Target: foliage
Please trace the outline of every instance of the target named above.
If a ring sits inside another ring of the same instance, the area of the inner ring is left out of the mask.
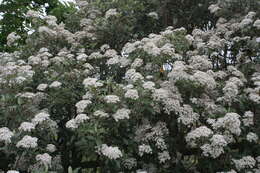
[[[56,17],[49,15],[43,18],[36,15],[30,17],[35,32],[29,35],[25,45],[17,45],[20,51],[0,53],[0,125],[0,167],[3,171],[40,172],[91,173],[134,172],[142,170],[149,173],[186,172],[259,172],[260,167],[259,114],[260,99],[259,42],[258,34],[260,29],[259,12],[249,12],[225,18],[221,10],[230,10],[220,2],[210,5],[209,10],[215,17],[207,22],[217,20],[215,27],[204,29],[192,25],[188,29],[169,26],[159,32],[165,24],[159,23],[156,13],[148,14],[156,10],[156,1],[147,2],[143,1],[100,1],[91,2],[77,1],[78,10],[68,17],[64,25]],[[14,34],[8,41],[12,42],[17,38]],[[141,16],[149,18],[146,24]],[[154,26],[151,31],[146,26]],[[140,30],[140,35],[134,36]]]

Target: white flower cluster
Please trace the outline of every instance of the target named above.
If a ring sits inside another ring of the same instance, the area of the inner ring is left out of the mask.
[[[135,89],[128,89],[125,94],[125,98],[129,98],[135,100],[137,100],[139,98],[138,91]]]
[[[244,114],[242,121],[243,121],[244,126],[247,126],[248,127],[254,124],[254,116],[253,112],[249,111],[246,111]]]
[[[52,144],[48,144],[46,147],[46,150],[52,153],[56,151],[57,150],[56,146]]]
[[[211,143],[209,144],[204,144],[204,145],[200,147],[202,149],[204,157],[205,156],[209,156],[215,159],[215,158],[219,157],[223,152],[224,154],[224,148],[222,148],[228,145],[226,144],[228,144],[224,138],[224,136],[220,135],[216,134],[218,135],[213,135],[213,136],[210,140]]]
[[[9,46],[13,45],[16,41],[20,39],[21,37],[14,32],[10,33],[7,37],[7,45]]]
[[[197,71],[193,76],[195,80],[196,81],[197,81],[201,84],[205,86],[209,89],[214,89],[216,87],[216,83],[213,77],[210,75],[206,73],[201,71]]]
[[[193,147],[195,147],[197,144],[196,140],[197,142],[197,140],[210,137],[212,134],[213,136],[213,131],[205,126],[200,126],[202,127],[199,127],[188,133],[186,137],[185,138],[188,144],[189,145]]]
[[[239,119],[240,117],[241,116],[236,113],[227,113],[224,117],[220,118],[219,117],[215,123],[213,123],[213,128],[216,129],[223,128],[223,129],[228,131],[232,134],[237,135],[235,136],[239,136],[241,132],[241,128],[240,127],[241,123]]]
[[[118,96],[114,95],[108,95],[104,97],[105,102],[108,103],[116,103],[120,102],[120,98]]]
[[[46,166],[50,166],[51,165],[52,157],[47,153],[43,153],[45,154],[40,154],[36,155],[36,160],[40,162],[42,164]]]
[[[249,142],[253,142],[257,143],[259,138],[258,139],[258,135],[252,132],[249,132],[246,137],[246,138]]]
[[[132,112],[128,109],[124,108],[120,109],[118,109],[115,114],[112,115],[112,116],[116,122],[123,119],[129,119],[129,114]]]
[[[51,116],[47,113],[45,112],[41,112],[37,114],[36,114],[34,118],[31,120],[33,124],[37,125],[43,123],[43,122],[51,119],[49,117]]]
[[[179,112],[178,122],[180,122],[184,124],[185,125],[189,126],[196,122],[196,120],[197,122],[199,118],[199,114],[193,111],[193,108],[189,105],[185,105],[187,104],[183,105],[183,108],[182,106]]]
[[[97,151],[98,153],[103,155],[107,157],[112,160],[115,160],[122,157],[123,155],[119,148],[117,147],[108,146],[107,144],[102,144],[100,147],[99,146]]]
[[[76,106],[77,110],[77,113],[81,113],[84,112],[85,108],[86,108],[91,104],[93,103],[89,100],[82,100],[78,102],[77,102],[75,106]]]
[[[19,141],[18,142],[16,145],[16,147],[21,148],[19,147],[28,149],[31,148],[35,148],[39,145],[37,144],[38,138],[34,137],[32,137],[27,135],[25,136]]]
[[[165,163],[166,161],[171,159],[171,158],[168,151],[164,151],[160,153],[158,153],[158,158],[160,163]]]
[[[110,10],[106,11],[105,16],[106,19],[108,19],[112,16],[116,16],[120,13],[117,12],[117,9],[108,9]]]
[[[62,84],[62,83],[58,81],[56,81],[52,82],[49,86],[49,88],[59,88]]]
[[[73,129],[71,130],[78,128],[80,124],[84,122],[90,118],[85,114],[78,114],[76,117],[68,121],[65,126],[67,127],[65,128]]]
[[[95,115],[93,116],[100,117],[109,117],[109,114],[101,110],[98,110],[93,113]]]
[[[13,170],[8,170],[7,173],[19,173],[19,171]]]
[[[94,78],[86,78],[85,80],[84,78],[83,85],[86,87],[84,88],[93,87],[99,87],[103,86],[103,83],[99,82],[98,79]]]
[[[144,78],[141,73],[135,71],[137,70],[133,69],[129,69],[125,74],[125,79],[130,83],[134,83],[140,80],[142,81]]]
[[[147,14],[149,15],[148,16],[153,18],[154,19],[158,20],[159,18],[158,14],[155,12],[151,12]]]
[[[236,169],[239,171],[240,171],[247,168],[253,168],[255,166],[256,162],[254,158],[250,156],[244,156],[244,157],[238,160],[234,159],[232,160],[235,165]]]
[[[24,81],[28,81],[31,80],[35,72],[33,71],[31,66],[26,64],[25,61],[22,60],[14,62],[10,62],[10,60],[9,61],[9,62],[2,64],[0,62],[0,84],[20,84],[24,82]],[[13,56],[13,57],[17,56],[14,54],[10,54],[11,57]],[[9,59],[11,58],[8,56],[6,57]]]
[[[6,127],[2,127],[1,129],[0,127],[0,141],[4,141],[6,143],[10,143],[11,141],[12,136],[15,134]]]
[[[23,131],[30,132],[35,129],[35,124],[30,122],[25,122],[21,123],[21,124],[19,128],[19,130]]]
[[[152,154],[152,147],[151,149],[150,145],[142,144],[141,146],[140,144],[138,148],[139,152],[138,154],[141,156],[143,156],[145,154]]]

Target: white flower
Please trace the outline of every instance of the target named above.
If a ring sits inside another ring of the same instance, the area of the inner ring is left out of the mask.
[[[99,83],[97,78],[86,78],[85,80],[84,78],[83,85],[86,87],[84,88],[91,87],[99,87],[104,85],[100,82]]]
[[[217,119],[216,123],[213,124],[213,128],[216,129],[223,128],[236,135],[239,136],[241,132],[240,125],[241,123],[239,119],[240,117],[241,116],[236,113],[227,113],[224,117],[220,118]]]
[[[73,119],[69,120],[67,123],[66,121],[66,126],[65,124],[66,128],[69,128],[73,130],[74,129],[78,128],[78,124],[77,124],[75,119]]]
[[[139,98],[138,91],[134,89],[128,89],[126,93],[125,94],[125,98],[129,98],[135,100]]]
[[[89,117],[85,114],[78,114],[75,119],[76,123],[79,124],[84,122],[85,121],[89,119]]]
[[[48,86],[51,88],[57,88],[61,86],[63,84],[61,82],[55,81],[53,82]]]
[[[118,110],[117,111],[116,113],[112,115],[115,120],[116,121],[124,119],[129,119],[129,115],[131,111],[128,109],[123,108]]]
[[[75,106],[77,107],[77,113],[81,113],[84,112],[85,108],[92,103],[90,100],[82,100],[78,102],[77,102]]]
[[[139,153],[137,153],[141,156],[143,156],[144,153],[148,154],[152,154],[152,150],[150,146],[148,145],[143,144],[138,147]]]
[[[257,142],[259,138],[258,139],[258,135],[252,132],[251,132],[249,133],[248,133],[246,137],[249,142]]]
[[[36,155],[36,160],[40,162],[42,164],[46,166],[48,166],[49,165],[50,167],[52,158],[48,153],[43,153],[45,154],[40,154]]]
[[[206,138],[212,135],[213,133],[213,131],[205,126],[200,126],[202,127],[199,127],[188,133],[186,137],[185,138],[188,144],[189,145],[193,147],[197,145],[196,142],[196,140],[203,138]]]
[[[21,123],[21,124],[19,128],[19,130],[23,131],[27,131],[30,132],[35,129],[35,124],[33,123],[28,122],[25,122]]]
[[[108,113],[106,113],[100,110],[94,112],[94,116],[101,117],[109,117]]]
[[[145,81],[143,85],[142,85],[144,89],[152,90],[156,89],[153,87],[155,87],[155,83],[151,81],[147,81],[146,83]]]
[[[242,29],[253,23],[252,19],[245,18],[247,19],[243,19],[240,23],[239,25],[241,29],[242,27]]]
[[[117,147],[107,146],[106,144],[102,144],[98,149],[97,151],[98,153],[103,155],[107,157],[112,160],[118,159],[119,158],[123,156],[123,155],[119,148]]]
[[[34,118],[31,120],[33,124],[38,125],[36,124],[41,124],[42,122],[51,119],[49,117],[51,116],[47,113],[43,112],[40,113],[36,114]]]
[[[201,71],[197,71],[193,76],[195,80],[196,80],[200,83],[205,86],[209,89],[214,89],[216,87],[216,83],[213,77],[206,73]]]
[[[104,97],[105,102],[108,103],[115,103],[120,102],[120,100],[118,96],[114,95],[108,95]]]
[[[143,59],[138,58],[137,57],[131,65],[131,68],[135,68],[140,67],[143,65]]]
[[[21,37],[14,32],[10,33],[7,37],[7,44],[8,46],[12,46],[13,42],[14,43],[21,38]]]
[[[238,160],[234,159],[232,161],[234,162],[235,166],[239,172],[241,169],[249,168],[253,168],[255,166],[256,162],[254,158],[250,156],[244,156],[243,158]]]
[[[56,151],[56,146],[52,144],[49,144],[46,146],[46,150],[50,152],[51,152],[51,153]]]
[[[7,173],[19,173],[19,171],[13,170],[8,170]]]
[[[25,136],[19,141],[18,142],[16,145],[16,147],[21,148],[19,147],[26,148],[35,148],[39,145],[37,144],[38,138],[34,137],[32,137],[27,135]]]
[[[118,14],[117,9],[108,9],[110,10],[106,11],[105,16],[106,19],[110,18],[112,16],[117,16]]]
[[[189,105],[185,105],[187,104],[183,105],[184,106],[180,108],[179,113],[178,122],[184,123],[183,124],[188,126],[196,122],[196,120],[197,122],[199,118],[199,114],[193,111],[193,108]]]
[[[44,91],[48,86],[48,84],[40,84],[37,86],[37,90],[42,91]]]
[[[158,20],[159,18],[158,14],[155,12],[151,12],[147,14],[149,15],[148,16],[153,18],[154,19]]]
[[[11,137],[15,134],[6,127],[2,127],[1,129],[0,127],[0,141],[4,141],[6,143],[10,143],[11,141]]]
[[[158,158],[160,163],[165,163],[166,161],[171,159],[171,158],[168,151],[164,151],[159,153],[158,154]]]
[[[244,114],[243,119],[244,120],[242,120],[244,125],[247,126],[253,125],[254,123],[253,118],[254,120],[254,116],[253,112],[249,111],[246,111]]]
[[[119,63],[120,61],[119,62],[119,58],[120,57],[116,56],[115,57],[108,59],[106,64],[109,65],[114,65]]]
[[[255,27],[259,30],[260,28],[260,19],[259,19],[255,21],[253,25]]]

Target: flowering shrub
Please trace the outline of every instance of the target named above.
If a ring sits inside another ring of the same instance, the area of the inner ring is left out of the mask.
[[[0,166],[3,171],[14,172],[72,172],[72,169],[84,172],[134,172],[142,169],[149,173],[168,172],[260,172],[259,128],[260,84],[259,57],[259,20],[254,12],[249,12],[245,17],[229,19],[219,18],[215,29],[207,30],[195,29],[190,34],[183,28],[168,27],[163,31],[138,40],[128,41],[119,52],[105,43],[98,49],[92,47],[98,35],[93,19],[108,21],[120,14],[114,8],[101,15],[98,10],[88,10],[90,5],[81,0],[78,4],[80,9],[77,13],[88,14],[88,18],[84,17],[80,20],[81,28],[76,31],[68,31],[63,23],[57,24],[56,18],[52,16],[41,18],[33,17],[41,24],[20,52],[1,53],[0,66],[1,115],[0,142]],[[210,11],[217,12],[210,6]]]

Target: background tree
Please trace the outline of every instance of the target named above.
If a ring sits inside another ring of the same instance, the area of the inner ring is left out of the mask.
[[[30,10],[34,10],[44,14],[44,13],[53,15],[57,17],[59,22],[64,21],[67,15],[73,12],[75,9],[72,4],[66,3],[62,3],[58,0],[7,0],[3,0],[0,6],[0,12],[1,16],[0,25],[0,51],[10,51],[14,50],[14,48],[7,46],[7,37],[10,33],[14,32],[20,36],[19,44],[24,44],[27,37],[27,33],[30,29],[30,25],[31,23],[26,16],[26,13]]]

